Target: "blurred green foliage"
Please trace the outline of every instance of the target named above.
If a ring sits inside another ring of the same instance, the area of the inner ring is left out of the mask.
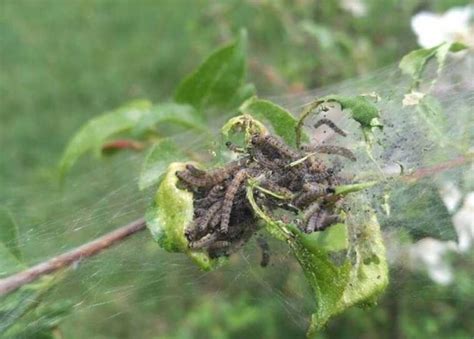
[[[282,94],[326,85],[395,63],[417,45],[409,24],[411,16],[419,10],[442,10],[469,2],[457,0],[366,0],[367,12],[362,18],[354,16],[339,5],[339,1],[196,1],[108,0],[63,2],[59,0],[0,0],[0,204],[9,207],[17,220],[21,239],[30,232],[43,234],[34,243],[22,241],[24,261],[32,262],[60,251],[58,244],[69,248],[113,228],[99,210],[112,207],[106,202],[98,202],[90,216],[94,226],[75,236],[60,221],[43,224],[41,230],[24,226],[47,220],[69,220],[75,209],[93,196],[103,196],[138,172],[135,163],[115,170],[121,159],[111,160],[103,172],[92,173],[95,164],[85,164],[74,170],[81,175],[77,185],[87,185],[102,174],[108,179],[76,192],[73,199],[65,198],[52,182],[56,174],[55,166],[69,137],[87,120],[133,99],[146,98],[154,102],[171,98],[177,83],[220,43],[228,41],[244,26],[248,31],[249,77],[261,94]],[[184,338],[213,336],[218,338],[263,337],[300,337],[304,334],[312,306],[304,279],[299,268],[282,255],[270,270],[250,269],[243,258],[235,258],[232,266],[205,278],[185,262],[178,259],[179,270],[172,265],[176,257],[158,250],[144,238],[135,239],[74,271],[49,299],[72,298],[78,309],[63,321],[60,328],[65,338],[155,337]],[[473,306],[473,274],[468,262],[454,258],[456,284],[449,287],[438,286],[424,277],[393,269],[394,281],[378,307],[367,310],[353,309],[330,323],[320,338],[354,337],[462,338],[473,336],[474,327],[468,315]],[[114,222],[127,221],[133,216],[124,213]],[[249,249],[250,265],[255,265],[254,251]],[[133,292],[119,292],[132,284]]]

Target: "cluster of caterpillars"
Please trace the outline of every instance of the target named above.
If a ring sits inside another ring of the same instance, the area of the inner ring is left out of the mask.
[[[191,249],[205,249],[211,257],[227,256],[239,250],[258,230],[258,221],[246,196],[246,188],[250,179],[254,185],[256,203],[272,218],[291,218],[303,232],[310,233],[323,230],[339,221],[338,211],[342,202],[341,197],[335,194],[335,187],[347,181],[338,176],[335,169],[324,164],[317,154],[321,153],[332,154],[344,157],[352,161],[356,160],[354,154],[344,147],[325,145],[304,145],[298,150],[289,146],[277,137],[270,134],[256,134],[252,136],[250,144],[243,150],[230,143],[226,143],[229,149],[238,153],[238,160],[233,161],[220,168],[209,170],[202,170],[188,163],[186,170],[175,172],[185,187],[194,192],[194,218],[191,224],[187,226],[185,233]],[[328,119],[321,119],[314,127],[325,125],[344,137],[346,133]],[[268,245],[259,237],[257,243],[263,250],[262,267],[268,263]]]

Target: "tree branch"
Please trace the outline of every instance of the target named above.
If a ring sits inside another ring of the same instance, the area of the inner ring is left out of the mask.
[[[130,236],[146,228],[146,224],[143,218],[137,220],[119,228],[99,238],[36,265],[27,269],[0,280],[0,296],[8,294],[29,283],[43,276],[67,267],[85,258],[91,257],[112,246],[126,239]],[[416,180],[443,172],[450,169],[464,165],[472,161],[472,156],[467,155],[456,158],[444,163],[438,164],[431,167],[421,168],[409,174],[402,176],[401,178],[409,181]]]
[[[124,240],[134,234],[145,229],[146,224],[144,219],[140,218],[103,236],[57,256],[3,279],[0,279],[0,296],[8,294],[14,291],[24,285],[36,280],[44,275],[49,274],[69,266],[85,258],[91,257],[112,246]]]

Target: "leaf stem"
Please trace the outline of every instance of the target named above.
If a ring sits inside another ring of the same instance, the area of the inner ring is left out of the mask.
[[[144,219],[140,218],[107,234],[71,250],[22,271],[0,280],[0,296],[9,294],[16,290],[22,286],[36,280],[44,275],[52,273],[67,267],[84,259],[93,256],[110,247],[125,240],[130,236],[145,229],[146,224]]]
[[[316,108],[324,102],[323,100],[317,100],[312,102],[303,110],[295,128],[296,147],[299,149],[301,145],[302,131],[304,121]]]

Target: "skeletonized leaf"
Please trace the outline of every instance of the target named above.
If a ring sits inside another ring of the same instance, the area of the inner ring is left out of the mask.
[[[258,99],[256,96],[244,102],[240,109],[241,113],[247,113],[258,119],[268,121],[273,128],[276,134],[283,138],[286,143],[292,146],[296,145],[295,129],[298,121],[292,114],[283,108],[267,100]]]
[[[139,181],[139,188],[142,190],[159,182],[161,179],[167,168],[170,163],[178,161],[185,161],[188,157],[183,154],[181,150],[175,142],[169,139],[162,139],[153,145],[146,156],[142,166]]]
[[[214,106],[220,108],[228,108],[236,95],[243,84],[246,73],[246,47],[247,39],[245,31],[242,31],[237,39],[230,44],[217,50],[213,53],[192,73],[186,78],[182,82],[178,87],[175,97],[176,102],[190,104],[200,111],[206,107]]]

